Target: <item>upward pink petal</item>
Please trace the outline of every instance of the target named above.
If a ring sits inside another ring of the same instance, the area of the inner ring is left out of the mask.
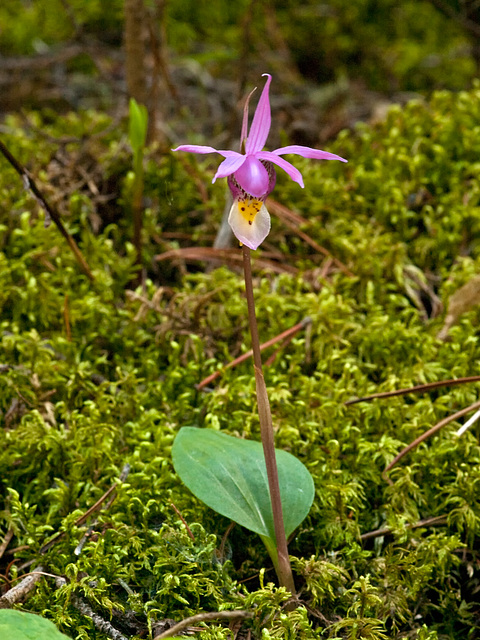
[[[269,98],[269,88],[272,77],[268,74],[262,74],[268,77],[256,109],[246,144],[246,154],[253,154],[262,150],[265,145],[271,125],[271,112]]]
[[[320,150],[298,145],[291,145],[277,149],[272,152],[277,155],[294,154],[300,155],[306,158],[317,159],[334,160],[338,160],[344,162],[348,162],[345,159],[335,154]]]

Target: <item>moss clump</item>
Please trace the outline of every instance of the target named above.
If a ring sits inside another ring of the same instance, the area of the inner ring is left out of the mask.
[[[415,295],[415,272],[443,299],[479,268],[478,217],[479,212],[480,90],[478,86],[468,93],[435,95],[430,103],[415,102],[390,112],[384,123],[340,135],[334,150],[349,158],[348,168],[304,163],[305,191],[279,177],[276,198],[309,219],[303,230],[345,264],[351,274],[325,267],[324,258],[276,220],[266,248],[281,248],[284,262],[297,269],[294,273],[258,272],[257,303],[261,338],[267,340],[309,315],[312,321],[308,335],[299,334],[265,370],[279,446],[299,457],[311,471],[317,488],[314,506],[290,546],[303,604],[296,611],[277,613],[287,595],[272,585],[273,574],[261,542],[237,527],[224,538],[229,523],[196,500],[174,474],[169,450],[181,425],[205,426],[247,438],[259,438],[250,362],[226,371],[208,393],[194,386],[228,360],[247,349],[246,310],[240,274],[223,267],[206,273],[201,267],[160,269],[153,257],[167,247],[162,231],[188,233],[185,244],[199,240],[208,244],[220,217],[223,187],[208,186],[207,201],[201,201],[178,158],[152,156],[147,164],[144,258],[149,277],[145,291],[127,289],[135,273],[129,221],[121,198],[129,163],[112,131],[91,141],[90,155],[100,163],[117,198],[115,209],[106,210],[86,187],[64,199],[53,181],[52,188],[68,213],[65,217],[96,277],[93,285],[82,274],[55,227],[44,228],[42,217],[6,165],[1,172],[0,315],[1,416],[0,479],[2,486],[1,536],[14,532],[1,564],[12,582],[28,562],[64,579],[62,585],[46,575],[23,607],[49,617],[71,638],[108,638],[77,605],[84,602],[129,638],[139,638],[167,618],[178,620],[201,611],[250,608],[254,617],[243,624],[257,638],[474,638],[479,624],[478,573],[480,450],[474,429],[458,440],[450,424],[393,468],[388,485],[381,473],[401,448],[445,416],[476,400],[475,385],[438,389],[432,393],[344,406],[348,398],[434,380],[478,374],[477,310],[464,316],[447,343],[436,340],[440,319],[425,323],[429,300]],[[15,129],[15,120],[9,120],[11,148],[23,158],[37,158],[33,172],[53,172],[53,147]],[[126,463],[131,466],[109,507],[85,522],[80,517],[117,481]],[[230,631],[221,623],[208,623],[197,638],[230,638]],[[99,127],[99,115],[68,116],[79,132]],[[51,134],[62,135],[64,119],[48,124]],[[66,153],[85,158],[80,143],[71,143]],[[44,545],[58,533],[64,534],[49,548]],[[198,165],[207,185],[208,170]],[[389,527],[380,534],[360,536]]]

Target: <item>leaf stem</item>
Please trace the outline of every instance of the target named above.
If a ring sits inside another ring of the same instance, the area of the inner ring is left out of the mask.
[[[283,518],[281,498],[275,452],[273,426],[270,406],[262,369],[262,365],[259,336],[255,310],[250,252],[249,247],[243,246],[243,258],[246,294],[254,364],[257,399],[260,427],[272,508],[276,543],[277,558],[272,558],[278,577],[280,585],[285,587],[294,597],[296,592],[289,558]]]

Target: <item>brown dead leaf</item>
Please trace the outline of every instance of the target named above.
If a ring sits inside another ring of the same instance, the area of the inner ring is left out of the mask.
[[[445,340],[451,327],[457,323],[463,314],[471,310],[480,304],[480,275],[477,275],[453,293],[449,300],[446,318],[444,324],[437,337],[441,340]]]

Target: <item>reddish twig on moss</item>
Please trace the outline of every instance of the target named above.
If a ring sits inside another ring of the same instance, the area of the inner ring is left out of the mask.
[[[384,470],[383,474],[386,479],[385,474],[403,457],[419,444],[428,438],[433,435],[443,427],[472,411],[480,408],[480,401],[477,401],[469,406],[443,419],[416,439],[401,451]]]
[[[282,349],[293,337],[293,336],[306,326],[311,323],[311,318],[307,317],[300,322],[280,334],[261,344],[260,349],[261,352],[271,346],[283,340]],[[250,350],[223,366],[223,368],[216,371],[204,379],[197,385],[197,389],[200,390],[208,384],[212,382],[221,375],[225,370],[236,366],[253,356],[253,349]],[[265,364],[270,363],[270,360]]]
[[[174,501],[170,501],[170,504],[184,525],[188,535],[191,539],[193,541],[195,541],[195,537],[183,516],[180,511],[173,502]]]
[[[13,537],[14,533],[13,528],[10,528],[7,532],[1,544],[0,545],[0,558],[2,557],[10,542]]]
[[[155,256],[155,260],[158,262],[177,259],[184,260],[218,262],[222,264],[238,265],[239,266],[243,263],[242,258],[237,249],[218,249],[207,247],[188,247],[179,249],[173,249]],[[289,273],[294,275],[298,273],[298,269],[292,266],[287,263],[288,257],[283,255],[278,254],[278,257],[282,262],[277,262],[262,258],[256,258],[255,263],[256,267],[267,269],[273,272],[280,273]],[[276,257],[277,254],[272,254]]]
[[[424,527],[428,527],[446,524],[447,522],[447,516],[435,516],[418,522],[413,524],[407,524],[406,527],[408,529],[415,529]],[[364,541],[375,538],[392,534],[393,530],[389,527],[384,527],[360,535],[360,539]]]
[[[269,209],[276,214],[281,219],[283,223],[317,252],[331,259],[336,266],[349,277],[355,277],[352,271],[338,259],[329,251],[320,245],[315,241],[306,233],[298,228],[300,224],[308,224],[309,221],[296,214],[280,203],[270,198],[269,197],[268,202]]]
[[[480,381],[480,376],[473,376],[455,379],[451,379],[433,382],[403,389],[377,393],[359,398],[349,400],[344,403],[346,405],[351,405],[379,398],[385,398],[426,391],[445,386],[452,386]]]

